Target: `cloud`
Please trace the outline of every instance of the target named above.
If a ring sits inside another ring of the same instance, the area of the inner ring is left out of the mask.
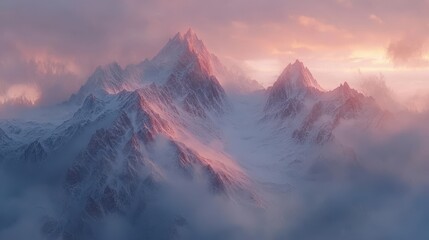
[[[122,61],[125,57],[129,61],[140,61],[145,54],[138,54],[143,47],[133,45],[134,32],[138,32],[138,27],[129,19],[122,18],[132,10],[126,9],[127,4],[116,1],[77,1],[73,4],[66,2],[55,2],[43,0],[36,4],[30,1],[2,1],[0,13],[2,34],[0,34],[0,78],[3,94],[11,87],[17,84],[28,84],[35,85],[41,90],[40,104],[45,105],[59,102],[68,98],[72,92],[76,91],[90,73],[99,65],[106,64],[115,60]],[[144,20],[141,20],[139,27],[144,29]],[[138,60],[131,51],[140,55]],[[151,44],[141,44],[147,46]]]
[[[408,113],[395,115],[391,120],[391,124],[383,123],[383,128],[363,131],[354,127],[348,123],[341,126],[336,132],[336,137],[344,146],[351,147],[356,155],[356,160],[352,161],[330,154],[320,160],[316,165],[318,170],[329,174],[330,178],[313,180],[308,186],[297,190],[298,205],[293,206],[297,214],[293,216],[294,222],[286,228],[285,236],[292,239],[402,239],[410,238],[417,239],[424,239],[429,236],[424,219],[429,212],[429,208],[424,204],[429,198],[429,192],[427,188],[429,181],[426,172],[429,168],[429,163],[425,160],[429,157],[429,152],[425,146],[429,143],[429,130],[426,123],[429,117],[427,113],[421,114]],[[323,182],[323,188],[317,185]]]
[[[302,160],[310,167],[301,175],[291,175],[294,187],[285,191],[284,186],[271,186],[266,189],[267,184],[255,184],[254,186],[264,199],[262,206],[253,205],[223,196],[215,195],[207,189],[206,180],[196,175],[189,181],[172,174],[165,175],[168,185],[156,189],[160,191],[142,191],[145,201],[139,202],[144,210],[142,214],[120,213],[109,214],[105,219],[88,219],[84,225],[94,227],[100,239],[135,239],[142,236],[149,238],[170,238],[172,234],[179,239],[292,239],[300,240],[323,239],[337,240],[344,239],[356,240],[365,239],[428,239],[427,223],[429,194],[428,160],[429,156],[429,138],[428,113],[401,112],[382,124],[382,128],[364,130],[355,128],[352,121],[343,121],[334,133],[341,145],[317,147],[308,151],[322,151],[317,160],[309,159]],[[14,168],[5,163],[0,171],[0,239],[45,239],[41,235],[41,228],[55,232],[55,226],[42,224],[51,218],[66,222],[71,219],[66,213],[75,214],[71,209],[70,199],[64,201],[63,170],[50,164],[40,165],[36,172],[31,164]],[[364,84],[366,91],[382,91],[392,99],[383,77],[379,76]],[[279,162],[280,172],[288,169]],[[58,161],[64,167],[70,165]],[[172,222],[177,227],[172,229]],[[79,224],[78,229],[83,231]]]
[[[352,0],[336,0],[337,3],[347,7],[351,7],[352,5]]]
[[[154,55],[176,32],[192,27],[216,55],[243,63],[248,60],[259,59],[274,59],[285,64],[297,58],[302,59],[309,65],[324,65],[342,62],[343,68],[355,67],[354,63],[347,60],[347,56],[356,49],[366,49],[385,48],[385,43],[392,39],[400,39],[390,43],[389,56],[396,65],[423,65],[415,59],[421,59],[421,41],[411,45],[412,38],[402,40],[398,36],[406,35],[409,28],[429,21],[427,13],[428,3],[420,0],[404,1],[397,0],[361,1],[346,0],[312,1],[272,0],[268,2],[241,0],[200,1],[194,0],[163,1],[146,0],[142,1],[132,0],[121,1],[117,0],[59,1],[3,0],[0,4],[0,78],[1,93],[6,92],[9,87],[16,84],[36,84],[41,93],[39,104],[47,105],[59,102],[66,99],[81,86],[88,76],[97,66],[117,61],[122,65],[139,62]],[[279,73],[273,72],[258,80],[269,83],[275,80],[271,77]],[[383,21],[382,28],[373,22]],[[371,62],[366,60],[365,64],[371,66]],[[361,21],[369,17],[372,21]],[[297,48],[295,46],[311,46]]]
[[[380,17],[374,14],[371,14],[369,17],[369,19],[378,24],[383,24],[384,22]]]
[[[420,112],[427,112],[429,109],[429,93],[421,92],[419,92],[415,94],[406,99],[405,103],[407,106],[411,111]]]
[[[410,26],[411,29],[406,31],[403,37],[395,41],[391,41],[387,48],[387,54],[393,63],[398,66],[415,67],[424,67],[429,66],[429,60],[426,56],[427,50],[428,52],[427,46],[429,38],[429,26],[423,26],[419,27],[415,26]]]
[[[318,31],[321,32],[334,32],[339,30],[333,25],[324,23],[314,18],[306,16],[299,16],[297,19],[299,24],[305,27],[308,27],[313,28]]]
[[[38,86],[23,84],[17,84],[9,87],[4,95],[0,95],[0,104],[4,104],[10,102],[18,101],[22,101],[27,102],[32,105],[36,104],[40,97],[40,90],[36,87]]]
[[[366,96],[370,96],[374,98],[379,105],[384,109],[392,112],[396,112],[401,111],[406,109],[399,100],[397,95],[391,88],[387,86],[385,78],[382,74],[376,75],[364,75],[360,73],[358,85],[359,86],[359,90],[363,92]]]

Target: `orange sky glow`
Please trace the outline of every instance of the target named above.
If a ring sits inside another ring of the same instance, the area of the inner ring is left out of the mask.
[[[123,66],[150,58],[177,32],[192,27],[209,49],[228,65],[234,65],[240,68],[248,75],[267,87],[272,84],[285,66],[296,59],[303,61],[324,88],[330,89],[345,81],[357,87],[363,79],[375,77],[380,78],[403,99],[429,92],[429,5],[429,0],[371,0],[283,1],[278,0],[262,1],[228,0],[212,1],[182,0],[177,1],[133,0],[120,1],[116,0],[102,1],[98,0],[65,2],[37,1],[22,0],[16,1],[4,0],[0,5],[0,102],[5,102],[13,98],[25,98],[34,103],[49,104],[65,100],[82,85],[88,76],[97,66],[117,61]]]

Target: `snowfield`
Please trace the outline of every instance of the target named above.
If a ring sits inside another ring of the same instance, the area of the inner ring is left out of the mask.
[[[195,33],[190,31],[174,36],[154,58],[123,68],[116,63],[97,68],[84,86],[66,102],[48,109],[35,109],[22,119],[5,119],[0,121],[0,239],[284,239],[425,239],[429,233],[421,224],[429,210],[424,205],[429,195],[420,186],[427,186],[426,175],[419,172],[413,177],[415,158],[422,170],[428,165],[419,161],[428,151],[414,148],[428,138],[423,131],[418,134],[408,128],[389,128],[395,120],[393,114],[381,108],[372,97],[363,95],[345,83],[333,90],[324,90],[301,61],[288,64],[272,87],[265,89],[249,78],[226,67],[209,51]],[[402,229],[391,230],[400,223],[400,219],[408,219]],[[395,144],[402,137],[415,144]]]

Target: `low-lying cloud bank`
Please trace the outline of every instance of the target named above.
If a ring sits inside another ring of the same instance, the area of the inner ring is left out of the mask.
[[[142,236],[163,239],[293,239],[297,240],[326,239],[349,239],[353,240],[368,239],[429,239],[428,221],[429,211],[429,147],[429,112],[413,112],[402,110],[392,114],[376,129],[368,129],[364,131],[354,128],[352,122],[344,122],[335,132],[337,140],[346,148],[354,149],[355,157],[351,160],[339,156],[337,147],[324,153],[324,157],[314,162],[300,183],[287,192],[261,189],[264,199],[262,206],[248,205],[225,198],[216,196],[197,185],[175,185],[156,196],[157,201],[149,203],[145,208],[150,209],[137,220],[124,219],[121,215],[113,215],[101,221],[95,221],[99,239],[138,239]],[[46,239],[41,230],[47,217],[61,218],[64,205],[59,185],[44,177],[38,175],[36,169],[33,175],[17,174],[5,171],[0,172],[0,239]],[[388,88],[382,83],[377,82],[367,88],[376,91]],[[174,223],[177,227],[172,232],[169,223]],[[394,100],[393,93],[385,97]]]

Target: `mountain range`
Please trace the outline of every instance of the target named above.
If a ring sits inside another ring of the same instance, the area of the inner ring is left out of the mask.
[[[303,63],[297,60],[286,67],[272,86],[266,89],[253,80],[224,66],[218,58],[209,51],[193,31],[189,30],[184,34],[179,33],[169,40],[154,58],[123,68],[117,63],[98,67],[83,86],[64,103],[52,109],[52,115],[59,108],[73,109],[64,116],[64,121],[1,120],[0,125],[0,156],[2,169],[35,183],[47,185],[56,190],[52,197],[56,206],[40,220],[40,230],[47,239],[103,239],[100,224],[114,217],[129,224],[128,234],[142,236],[151,239],[185,239],[196,236],[196,223],[192,220],[194,213],[185,210],[179,203],[189,195],[197,193],[215,201],[224,201],[261,210],[267,205],[266,192],[282,192],[288,190],[309,176],[316,179],[320,176],[313,172],[315,164],[323,160],[323,149],[335,146],[344,158],[353,161],[357,158],[352,146],[343,145],[336,137],[336,132],[343,123],[352,123],[361,130],[376,128],[390,115],[370,96],[366,96],[344,83],[332,90],[324,90]]]

